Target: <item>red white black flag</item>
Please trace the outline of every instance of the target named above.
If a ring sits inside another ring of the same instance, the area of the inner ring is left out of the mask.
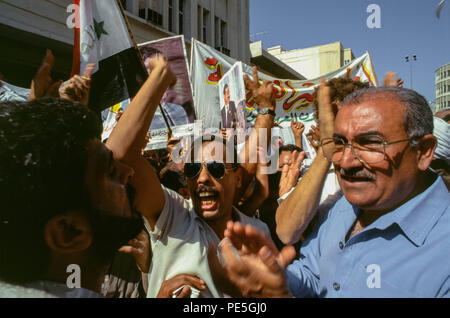
[[[89,107],[96,110],[102,110],[112,106],[126,99],[134,97],[148,75],[141,59],[140,54],[133,42],[121,9],[116,0],[74,0],[75,6],[79,8],[79,28],[75,28],[74,58],[73,73],[81,73],[87,64],[92,63],[96,65],[92,80],[89,103]]]

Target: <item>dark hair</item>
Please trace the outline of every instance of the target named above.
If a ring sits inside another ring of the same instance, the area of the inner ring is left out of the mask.
[[[165,186],[167,188],[176,191],[177,193],[179,189],[187,187],[186,177],[184,175],[181,171],[176,168],[174,164],[168,164],[160,173],[160,178],[161,184]]]
[[[353,80],[347,77],[342,77],[338,78],[334,78],[326,82],[331,89],[330,96],[331,102],[334,108],[335,114],[337,113],[337,107],[334,103],[338,101],[343,102],[346,96],[360,89],[366,88],[370,87],[369,83],[358,81]],[[318,122],[319,114],[317,96],[318,91],[319,87],[317,87],[313,94],[314,100],[313,104],[314,118],[316,122]]]
[[[44,239],[44,228],[47,221],[56,215],[84,206],[86,201],[86,190],[84,186],[84,180],[88,156],[86,145],[88,141],[100,137],[101,125],[95,113],[80,104],[61,99],[41,99],[28,102],[10,102],[0,103],[0,200],[2,204],[0,211],[0,279],[16,282],[23,282],[41,278],[49,265],[49,249]]]
[[[297,151],[299,152],[304,151],[301,148],[293,144],[286,144],[288,145],[284,145],[279,148],[279,154],[280,154],[284,151],[292,152]]]
[[[401,104],[405,106],[405,110],[404,127],[408,137],[416,139],[424,136],[428,134],[433,134],[434,125],[433,122],[433,115],[428,103],[424,97],[411,89],[390,86],[388,87],[372,87],[356,91],[348,96],[344,101],[344,105],[353,105],[364,101],[373,98],[373,99],[383,97],[387,98],[391,97],[398,100]],[[413,146],[417,145],[417,140],[411,140],[409,145]]]
[[[227,88],[229,88],[228,84],[225,84],[223,90],[223,95],[225,95],[225,92]]]

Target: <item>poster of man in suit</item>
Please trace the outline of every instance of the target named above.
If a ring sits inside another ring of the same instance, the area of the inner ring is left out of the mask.
[[[225,84],[223,91],[223,95],[224,103],[221,111],[222,115],[222,127],[225,128],[236,128],[237,124],[237,113],[236,111],[235,102],[231,100],[230,95],[230,88],[228,84]]]
[[[241,130],[245,135],[245,129],[246,123],[244,110],[245,104],[245,92],[243,78],[242,63],[238,62],[226,73],[219,83],[221,112],[222,122],[222,128],[233,128],[238,134]]]

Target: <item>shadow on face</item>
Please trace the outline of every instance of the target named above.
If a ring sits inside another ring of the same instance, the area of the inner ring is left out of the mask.
[[[197,214],[207,220],[215,220],[223,218],[230,218],[235,193],[237,188],[241,187],[241,177],[239,171],[234,168],[236,166],[231,162],[227,162],[226,157],[227,147],[220,141],[205,141],[197,150],[190,154],[194,162],[201,162],[203,163],[200,171],[196,177],[187,180],[189,192],[193,202],[194,208]],[[223,173],[216,175],[219,168],[223,164],[224,166]],[[218,166],[211,165],[208,169],[208,163],[214,162],[218,162]]]
[[[365,210],[384,210],[392,208],[402,201],[412,193],[419,172],[416,152],[410,146],[408,141],[385,146],[385,157],[380,163],[368,164],[357,158],[350,147],[344,148],[342,159],[334,164],[340,185],[348,201],[353,204]],[[391,142],[408,138],[404,125],[405,107],[395,99],[378,97],[366,100],[358,104],[344,106],[338,113],[335,124],[335,135],[341,138],[346,142],[351,142],[357,139],[370,141],[371,136],[380,137],[387,142]]]

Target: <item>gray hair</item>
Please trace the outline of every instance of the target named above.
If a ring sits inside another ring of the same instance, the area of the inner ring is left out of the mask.
[[[433,115],[428,103],[424,97],[413,90],[405,88],[393,87],[370,87],[365,89],[357,90],[346,97],[342,106],[358,104],[369,99],[383,97],[394,96],[400,103],[404,105],[406,110],[405,113],[404,125],[408,138],[412,138],[409,144],[413,147],[418,145],[417,139],[429,134],[433,134]]]

